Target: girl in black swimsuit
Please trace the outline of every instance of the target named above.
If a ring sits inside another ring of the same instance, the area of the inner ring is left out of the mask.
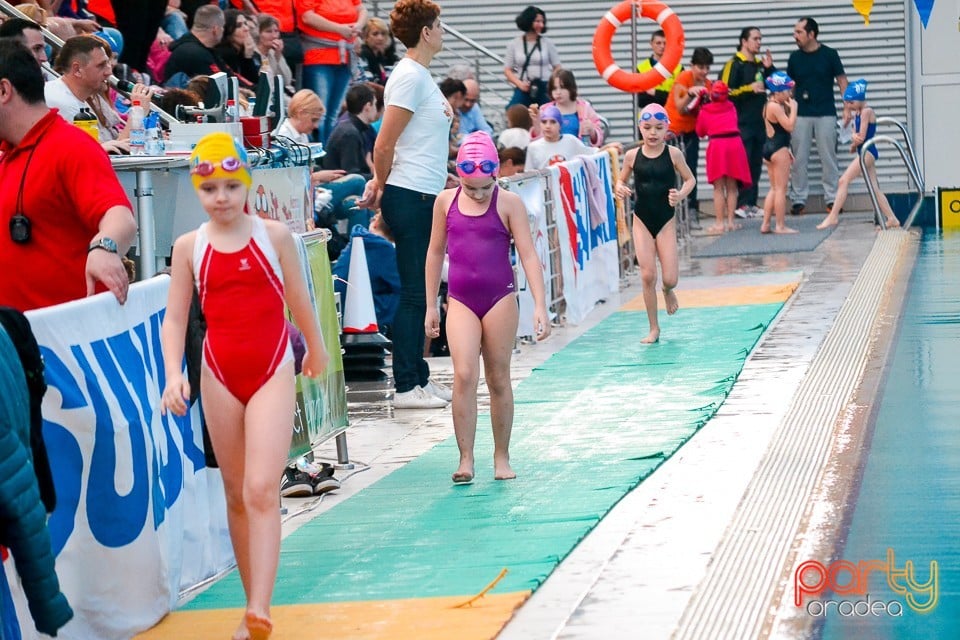
[[[782,71],[776,71],[765,80],[770,96],[764,108],[763,115],[767,137],[762,150],[769,177],[770,187],[764,202],[764,212],[761,233],[770,233],[770,216],[775,215],[774,233],[795,233],[797,231],[786,226],[785,221],[787,187],[793,158],[790,147],[790,140],[797,116],[797,104],[792,95],[794,81]]]
[[[651,331],[641,342],[647,344],[655,343],[659,340],[658,305],[656,290],[657,276],[657,258],[659,258],[665,307],[669,316],[675,313],[679,305],[674,289],[678,280],[678,261],[674,209],[694,188],[696,180],[678,148],[665,145],[664,141],[669,124],[669,119],[663,107],[653,102],[641,111],[639,125],[643,145],[626,152],[615,192],[618,198],[626,199],[634,192],[626,185],[632,175],[636,193],[632,229],[638,265],[640,269],[644,302]],[[678,173],[684,182],[680,188],[675,188]]]

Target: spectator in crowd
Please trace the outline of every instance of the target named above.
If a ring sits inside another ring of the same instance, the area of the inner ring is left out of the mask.
[[[188,32],[187,22],[187,16],[181,9],[181,0],[168,0],[163,19],[161,20],[160,29],[165,33],[173,40],[177,40]]]
[[[396,45],[386,22],[376,17],[370,17],[362,30],[362,44],[360,50],[360,62],[364,70],[363,80],[385,85],[390,73],[399,59],[396,50]]]
[[[561,133],[562,114],[556,106],[551,105],[539,110],[539,117],[542,136],[532,141],[526,150],[526,158],[524,168],[527,171],[543,169],[554,164],[560,163],[579,155],[589,155],[594,151],[575,136]]]
[[[82,108],[89,108],[98,117],[99,139],[105,151],[116,153],[129,152],[129,132],[126,124],[102,94],[112,69],[104,41],[94,36],[84,35],[67,39],[56,58],[55,69],[62,76],[45,84],[45,98],[47,106],[58,109],[60,116],[72,124],[74,118]],[[140,99],[149,110],[151,91],[142,84],[136,84],[131,95]]]
[[[789,196],[792,214],[803,214],[809,192],[807,172],[810,158],[811,140],[815,138],[822,169],[822,184],[827,211],[831,211],[836,195],[839,176],[837,157],[837,115],[834,97],[834,82],[838,85],[842,95],[848,84],[841,58],[836,50],[819,42],[819,25],[812,17],[804,17],[795,24],[793,35],[798,48],[789,56],[787,73],[796,83],[795,91],[798,113],[791,144],[795,160],[791,170]]]
[[[351,240],[343,250],[333,266],[334,288],[340,295],[341,302],[345,301],[350,276],[349,269],[352,252],[352,239],[359,236],[363,242],[368,272],[373,296],[376,319],[380,332],[389,338],[393,334],[391,330],[399,303],[401,287],[392,235],[380,214],[376,214],[370,220],[369,229],[359,224],[351,227]]]
[[[327,153],[321,160],[321,168],[328,170],[344,170],[348,176],[362,176],[361,193],[363,184],[372,177],[371,159],[366,150],[367,135],[371,129],[370,123],[377,119],[376,98],[371,88],[365,84],[351,86],[347,93],[346,100],[347,118],[339,121],[331,135],[326,148]],[[358,224],[366,226],[373,213],[364,209],[348,210],[349,229]]]
[[[641,109],[648,104],[655,103],[665,106],[668,97],[675,81],[684,68],[682,63],[678,63],[671,76],[663,80],[660,84],[653,88],[637,94],[638,105]],[[666,38],[663,29],[658,29],[653,32],[650,41],[651,55],[637,64],[638,73],[644,73],[652,69],[658,64],[666,49]]]
[[[762,211],[757,207],[758,189],[762,166],[762,150],[766,137],[763,113],[766,97],[765,78],[775,71],[770,50],[766,50],[762,60],[759,56],[762,40],[760,28],[749,26],[742,29],[739,38],[739,50],[725,64],[718,78],[729,86],[729,97],[737,112],[739,130],[747,155],[752,183],[739,191],[737,202],[737,215],[744,218],[762,215]]]
[[[515,89],[508,107],[518,103],[527,106],[534,104],[543,104],[549,101],[548,80],[553,71],[560,66],[561,62],[558,50],[551,40],[544,35],[547,31],[546,15],[542,9],[534,6],[528,6],[516,17],[515,24],[524,33],[508,43],[505,55],[504,74],[508,81]]]
[[[367,11],[360,0],[341,0],[335,3],[328,0],[295,0],[295,6],[299,16],[299,24],[306,47],[303,74],[303,86],[310,89],[323,98],[326,113],[319,129],[320,142],[326,143],[333,128],[352,77],[351,59],[354,42],[361,32],[367,20]]]
[[[128,294],[128,275],[121,258],[133,242],[137,229],[130,205],[105,153],[88,134],[61,118],[44,103],[44,83],[38,62],[22,44],[11,40],[0,40],[0,82],[7,84],[0,97],[0,210],[9,212],[10,233],[0,234],[0,304],[25,311],[82,298],[105,286],[123,305]]]
[[[266,70],[274,76],[278,75],[283,78],[283,84],[291,94],[293,93],[294,79],[293,73],[284,56],[284,41],[281,35],[280,24],[276,17],[262,13],[258,16],[258,32],[256,49],[254,53],[254,62],[261,71]]]
[[[259,69],[252,58],[257,48],[251,30],[252,25],[247,23],[247,18],[239,11],[235,9],[229,9],[224,12],[224,28],[220,43],[215,47],[215,51],[226,66],[225,71],[238,78],[241,88],[250,89],[254,88],[259,78]]]
[[[450,128],[448,152],[448,171],[452,173],[456,170],[453,166],[463,135],[461,131],[461,115],[460,108],[466,93],[466,88],[464,81],[448,77],[438,84],[442,94],[450,104],[454,116]]]
[[[23,44],[32,53],[39,65],[48,61],[45,44],[40,25],[33,21],[20,18],[11,18],[0,24],[0,38],[11,38]]]
[[[466,92],[459,108],[460,134],[465,136],[476,131],[483,131],[492,136],[493,132],[492,128],[485,119],[479,106],[480,90],[478,82],[472,78],[463,80]]]
[[[198,75],[209,75],[226,70],[226,65],[215,50],[223,36],[225,20],[223,11],[215,5],[204,5],[196,10],[190,32],[170,45],[171,54],[163,70],[167,84],[174,84],[178,86],[185,86],[187,80]],[[176,79],[177,74],[184,74]]]
[[[523,171],[524,169],[526,154],[524,149],[516,147],[501,148],[498,155],[500,163],[500,178],[507,178]],[[523,105],[514,105],[518,107]]]
[[[701,103],[709,97],[711,82],[708,78],[709,71],[713,61],[713,56],[709,49],[702,47],[696,47],[693,52],[691,59],[692,68],[684,71],[678,76],[665,109],[669,117],[669,129],[676,137],[683,150],[687,165],[696,177],[699,161],[699,139],[696,133],[696,121]],[[688,193],[687,202],[695,220],[699,217],[699,203],[696,182]]]
[[[526,149],[531,140],[531,131],[533,124],[529,108],[519,104],[514,104],[506,110],[506,117],[508,128],[502,131],[498,137],[497,141],[499,148],[507,148],[514,147],[522,149]],[[501,165],[501,176],[505,167]]]
[[[374,154],[375,172],[358,205],[373,209],[379,207],[396,240],[398,270],[401,278],[401,299],[393,327],[393,372],[395,387],[394,408],[428,408],[445,406],[452,397],[452,391],[430,379],[429,367],[424,358],[426,300],[424,275],[427,248],[429,244],[434,201],[447,182],[446,149],[453,112],[429,72],[430,64],[443,47],[443,28],[440,21],[440,7],[429,0],[399,0],[393,8],[390,21],[394,34],[407,48],[406,56],[394,67],[385,89],[385,111]]]
[[[105,24],[114,25],[122,33],[125,44],[120,55],[120,62],[134,69],[141,70],[145,69],[150,46],[156,37],[167,8],[167,0],[88,0],[87,9],[94,14]]]
[[[303,63],[304,54],[299,32],[295,28],[299,21],[296,16],[295,3],[291,0],[255,0],[256,9],[246,9],[258,17],[268,15],[276,18],[279,24],[280,36],[283,41],[283,55],[288,67],[293,71],[292,78],[296,75],[297,67]]]
[[[556,106],[562,115],[561,132],[579,138],[587,146],[601,147],[603,143],[603,135],[602,124],[599,116],[587,101],[579,97],[574,73],[566,69],[558,69],[552,74],[549,82],[553,100],[542,106]],[[531,105],[530,109],[533,122],[531,133],[532,140],[540,136],[538,122],[538,105]]]
[[[94,20],[74,14],[69,16],[63,14],[53,15],[38,4],[19,4],[14,7],[27,17],[48,30],[55,35],[65,40],[76,35],[95,32],[101,29],[100,25]],[[61,8],[69,3],[63,2]]]

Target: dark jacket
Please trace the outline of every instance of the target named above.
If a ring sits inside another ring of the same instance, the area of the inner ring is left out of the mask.
[[[178,73],[184,73],[189,79],[199,75],[210,75],[222,71],[227,72],[227,67],[214,50],[207,47],[191,33],[187,33],[169,46],[171,54],[164,68],[164,77],[171,78]]]
[[[351,232],[351,237],[361,237],[363,241],[373,297],[376,317],[380,332],[386,332],[393,322],[399,304],[400,292],[400,280],[396,259],[396,250],[393,244],[384,238],[367,230],[360,225],[355,225]],[[335,291],[340,294],[341,306],[345,305],[347,286],[343,281],[350,279],[349,268],[353,243],[349,242],[342,251],[332,269]]]
[[[11,550],[31,615],[38,630],[52,636],[73,617],[73,612],[59,586],[46,518],[32,467],[29,430],[30,410],[25,376],[16,351],[5,330],[0,329],[0,406],[0,543]]]
[[[751,86],[758,78],[758,72],[763,80],[777,69],[772,65],[766,69],[759,60],[748,60],[739,50],[724,66],[718,78],[729,86],[729,96],[736,108],[738,116],[738,124],[742,133],[746,128],[751,130],[763,127],[763,108],[766,102],[766,92],[756,93]]]
[[[321,165],[323,169],[343,169],[349,174],[359,174],[368,180],[372,177],[366,159],[366,138],[372,130],[371,126],[363,122],[356,115],[349,114],[339,121],[332,131],[325,148],[327,154],[321,158]]]

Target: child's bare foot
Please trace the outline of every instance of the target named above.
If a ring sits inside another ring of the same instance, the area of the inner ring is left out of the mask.
[[[665,307],[668,315],[673,315],[679,309],[679,303],[674,289],[664,289],[663,294],[665,303]]]
[[[831,212],[816,228],[819,230],[822,230],[838,224],[839,220],[838,216],[834,216]]]
[[[641,340],[641,344],[654,344],[658,342],[660,333],[659,329],[651,329],[651,330],[647,337]]]
[[[779,226],[774,228],[774,233],[779,234],[788,234],[799,233],[796,229],[791,228],[784,225],[785,226]]]
[[[771,230],[768,223],[763,223],[760,228],[760,233],[763,234],[768,234],[772,231]]]
[[[495,463],[494,468],[496,480],[508,480],[516,478],[516,474],[512,468],[508,459],[506,460],[497,460],[495,457]]]
[[[731,221],[725,225],[725,230],[728,231],[733,231],[741,229],[742,228],[741,224]]]
[[[461,463],[458,469],[452,475],[452,480],[454,484],[469,484],[473,482],[474,476],[474,469],[472,463]]]
[[[267,640],[272,632],[273,626],[272,622],[268,616],[261,615],[251,611],[247,611],[245,615],[244,621],[249,633],[250,640]]]
[[[714,225],[708,228],[704,231],[708,235],[719,235],[724,233],[726,227],[719,225]]]
[[[250,633],[246,625],[245,619],[243,619],[231,638],[231,640],[250,640]]]

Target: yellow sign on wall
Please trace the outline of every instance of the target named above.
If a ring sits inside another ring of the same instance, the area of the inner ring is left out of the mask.
[[[938,188],[939,213],[941,220],[941,228],[945,230],[960,230],[960,188]]]

